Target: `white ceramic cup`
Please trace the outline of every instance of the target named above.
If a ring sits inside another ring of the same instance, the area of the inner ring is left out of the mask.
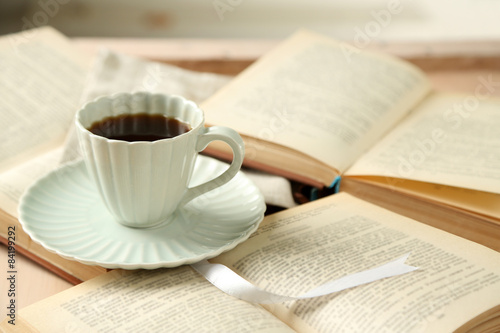
[[[145,93],[141,92],[132,94],[124,93],[102,97],[85,105],[76,115],[76,126],[84,160],[90,176],[94,181],[107,208],[119,223],[132,227],[150,227],[169,220],[177,209],[196,197],[226,183],[235,176],[241,167],[244,155],[244,144],[239,134],[230,128],[217,126],[205,128],[203,111],[193,102],[179,96]],[[140,141],[132,142],[110,139],[93,134],[88,130],[94,122],[100,121],[107,117],[137,113],[160,114],[175,118],[190,125],[192,130],[175,137],[152,141]],[[233,161],[224,173],[212,180],[192,188],[188,187],[198,153],[214,140],[225,141],[233,149]]]

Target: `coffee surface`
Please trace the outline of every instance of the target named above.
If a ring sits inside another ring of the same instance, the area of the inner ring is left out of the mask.
[[[172,138],[187,132],[191,129],[190,125],[183,122],[177,119],[165,116],[161,114],[150,114],[142,113],[140,114],[126,114],[112,117],[108,117],[92,124],[88,130],[97,135],[111,139],[131,142],[138,141],[154,141],[168,138]]]

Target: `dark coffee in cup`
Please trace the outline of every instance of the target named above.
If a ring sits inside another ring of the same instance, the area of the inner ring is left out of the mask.
[[[191,129],[190,125],[175,118],[167,117],[160,114],[154,114],[141,113],[137,114],[125,114],[117,116],[105,118],[92,124],[88,130],[97,135],[105,137],[109,139],[126,141],[130,142],[139,141],[154,141],[168,138],[172,138],[187,132]]]

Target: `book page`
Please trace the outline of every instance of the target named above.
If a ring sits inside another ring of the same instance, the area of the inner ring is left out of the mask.
[[[500,137],[497,132],[500,127],[500,100],[490,99],[482,100],[472,95],[460,95],[444,93],[434,93],[427,98],[413,113],[346,172],[347,176],[385,176],[389,185],[397,186],[397,182],[389,178],[399,178],[452,186],[495,193],[500,193]]]
[[[498,194],[439,184],[415,181],[404,179],[390,179],[389,184],[395,188],[397,187],[398,192],[403,192],[416,197],[424,197],[429,200],[442,204],[452,206],[458,209],[466,211],[484,216],[497,218],[500,221],[500,197]],[[361,181],[366,182],[380,184],[385,188],[388,183],[388,179],[383,177],[358,177]]]
[[[187,266],[174,269],[166,269],[127,271],[116,270],[86,282],[20,310],[19,315],[22,321],[41,333],[64,332],[229,332],[294,332],[290,328],[259,306],[239,300],[223,293]],[[9,326],[4,322],[4,327]]]
[[[17,210],[20,199],[25,190],[37,180],[37,179],[58,167],[63,153],[63,147],[59,147],[59,148],[51,150],[46,153],[36,157],[0,174],[0,208],[8,214],[17,218],[18,214]]]
[[[47,27],[4,36],[0,40],[0,66],[2,74],[0,78],[0,93],[2,104],[2,109],[0,113],[0,123],[2,127],[0,134],[0,173],[19,163],[23,162],[35,155],[43,153],[61,144],[77,109],[85,78],[85,72],[88,59],[77,52],[65,38],[54,30]]]
[[[482,313],[495,307],[500,307],[500,266],[500,254],[484,247],[393,213],[362,201],[345,193],[341,193],[267,217],[257,232],[248,240],[231,251],[211,260],[228,266],[242,276],[265,290],[283,295],[298,296],[330,280],[379,265],[411,251],[406,264],[419,267],[418,271],[378,281],[349,290],[323,297],[266,306],[268,310],[298,331],[311,332],[328,332],[344,330],[359,332],[451,332]]]
[[[342,172],[362,153],[375,142],[399,120],[430,90],[424,75],[415,67],[393,58],[359,50],[354,51],[348,46],[308,32],[299,32],[265,55],[212,97],[200,105],[206,112],[207,123],[228,126],[245,135],[280,144],[304,153]],[[246,147],[250,152],[254,147]]]

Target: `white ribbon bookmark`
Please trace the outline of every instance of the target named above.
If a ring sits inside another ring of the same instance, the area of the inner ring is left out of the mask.
[[[265,291],[247,281],[227,267],[221,264],[214,264],[210,263],[206,260],[191,265],[195,270],[201,274],[216,287],[228,294],[243,300],[254,303],[267,304],[317,297],[326,295],[344,290],[385,278],[404,274],[418,269],[419,268],[404,264],[409,255],[409,253],[397,259],[378,267],[349,275],[343,277],[324,284],[298,297],[279,295]]]

